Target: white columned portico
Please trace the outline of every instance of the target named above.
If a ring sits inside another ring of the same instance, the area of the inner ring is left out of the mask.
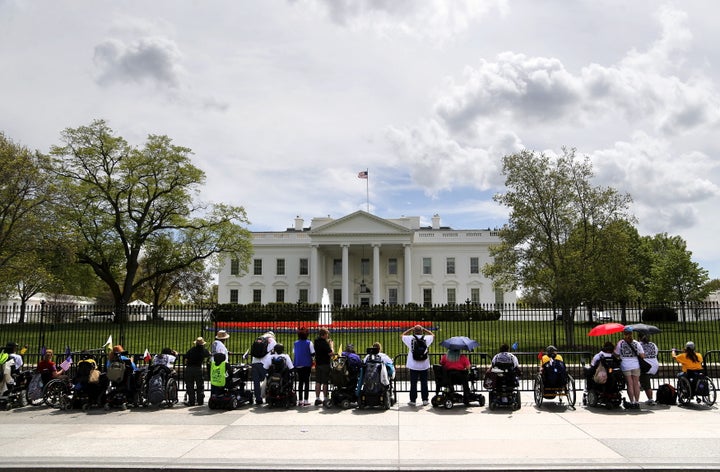
[[[320,294],[323,287],[320,287],[319,281],[320,271],[318,255],[318,245],[311,245],[311,253],[309,270],[311,275],[310,280],[310,288],[309,303],[319,303],[321,295]]]
[[[412,258],[410,244],[404,244],[404,303],[406,304],[412,302],[412,276],[411,271],[412,263],[411,256]]]
[[[373,305],[379,305],[381,297],[380,288],[380,244],[372,244],[373,252]]]
[[[349,305],[349,245],[350,244],[346,243],[341,244],[342,252],[342,305],[345,306]]]

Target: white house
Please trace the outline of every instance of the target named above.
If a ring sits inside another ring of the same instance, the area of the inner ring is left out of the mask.
[[[309,228],[304,227],[304,219],[297,217],[293,228],[277,232],[253,232],[252,241],[254,252],[250,266],[245,274],[241,272],[238,261],[228,257],[219,275],[218,299],[220,303],[320,302],[324,287],[328,289],[333,305],[403,304],[411,302],[427,306],[450,303],[513,303],[517,300],[513,292],[495,291],[491,281],[482,274],[482,267],[490,261],[489,247],[499,242],[497,231],[488,229],[472,230],[456,230],[440,226],[440,216],[434,215],[431,227],[420,227],[420,217],[384,219],[363,211],[358,211],[341,218],[313,218]]]

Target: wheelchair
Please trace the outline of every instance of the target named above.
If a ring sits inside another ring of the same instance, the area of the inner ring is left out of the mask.
[[[703,370],[690,370],[678,377],[676,389],[678,403],[683,406],[688,405],[695,399],[697,403],[703,403],[710,407],[716,403],[716,389],[712,379],[707,376]]]
[[[561,405],[563,402],[563,397],[565,397],[570,408],[574,407],[576,400],[576,391],[574,378],[566,371],[565,364],[561,361],[554,360],[545,364],[540,372],[536,375],[533,387],[535,404],[539,407],[547,400],[558,399]]]
[[[462,403],[466,406],[470,406],[472,402],[476,402],[481,406],[485,405],[485,396],[479,392],[477,385],[480,375],[478,367],[474,366],[468,371],[447,371],[440,365],[432,365],[435,380],[436,390],[435,394],[431,399],[432,406],[436,408],[443,407],[447,409],[451,409],[456,404]],[[462,386],[462,392],[457,392],[455,386]]]

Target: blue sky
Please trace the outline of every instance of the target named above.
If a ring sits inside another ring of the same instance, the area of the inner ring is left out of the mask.
[[[507,212],[492,201],[492,194],[502,191],[501,156],[525,149],[557,154],[564,145],[592,158],[597,183],[630,193],[641,234],[667,233],[684,237],[696,260],[715,278],[720,277],[719,223],[716,214],[720,199],[717,138],[720,119],[718,3],[714,1],[504,0],[301,0],[194,1],[0,0],[0,129],[13,140],[42,152],[59,143],[60,131],[102,118],[131,143],[141,144],[148,134],[165,134],[193,150],[196,164],[208,174],[200,199],[245,206],[253,230],[280,230],[293,225],[293,217],[341,216],[366,207],[366,183],[356,173],[369,169],[371,212],[383,217],[420,216],[425,225],[436,212],[452,228],[483,228],[503,225]]]

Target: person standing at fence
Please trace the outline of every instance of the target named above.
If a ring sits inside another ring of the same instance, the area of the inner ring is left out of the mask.
[[[639,378],[641,389],[644,390],[648,400],[646,402],[647,405],[655,405],[656,403],[653,399],[653,391],[651,383],[651,379],[656,375],[659,369],[659,365],[657,357],[658,351],[658,347],[652,342],[651,342],[648,334],[643,334],[640,339],[640,343],[644,352],[645,359],[651,366],[650,370],[645,373],[641,373]]]
[[[194,345],[185,353],[185,361],[184,378],[188,399],[184,404],[187,406],[204,405],[204,382],[203,365],[210,356],[210,354],[205,346],[206,342],[202,337],[198,337],[195,341]]]
[[[633,339],[633,330],[631,326],[626,326],[623,331],[623,337],[616,345],[614,353],[621,357],[621,369],[625,377],[629,402],[625,405],[627,409],[640,409],[639,403],[640,385],[639,379],[640,377],[640,367],[638,357],[644,357],[644,352],[640,343]]]
[[[410,374],[410,400],[408,405],[412,407],[416,407],[417,395],[417,383],[420,382],[420,393],[423,406],[427,406],[429,402],[428,377],[428,370],[430,369],[429,348],[434,339],[433,333],[420,325],[416,325],[402,333],[401,337],[402,341],[408,349],[406,366]]]
[[[225,344],[230,337],[229,333],[224,330],[219,330],[216,334],[215,341],[211,344],[210,354],[214,356],[215,354],[219,353],[224,354],[227,360],[229,360],[229,352]]]
[[[255,402],[258,406],[263,404],[263,389],[265,380],[272,361],[270,354],[273,350],[276,344],[275,335],[273,331],[269,331],[257,338],[251,347],[250,352],[252,356],[252,369],[253,389],[255,398]]]
[[[331,359],[334,349],[334,343],[329,337],[329,331],[325,328],[319,328],[318,335],[314,342],[315,358],[315,391],[316,397],[315,402],[315,406],[323,405],[323,401],[319,395],[322,389],[324,399],[328,399],[328,385],[330,377]]]
[[[297,332],[298,338],[294,343],[293,349],[295,369],[297,373],[299,406],[310,406],[309,400],[310,380],[313,359],[315,352],[313,343],[308,339],[309,333],[308,329],[304,327],[300,327]]]

